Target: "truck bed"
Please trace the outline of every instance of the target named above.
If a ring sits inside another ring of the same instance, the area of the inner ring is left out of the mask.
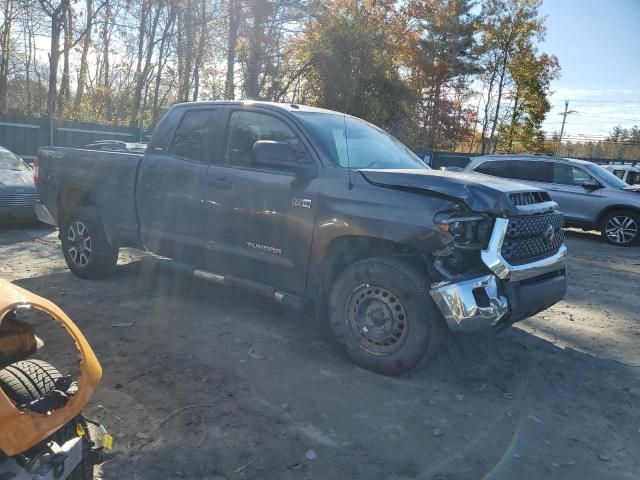
[[[65,203],[69,199],[83,198],[89,204],[99,206],[106,233],[112,245],[119,246],[141,247],[138,232],[138,221],[135,200],[136,177],[143,155],[137,154],[56,147],[42,147],[39,151],[39,178],[38,193],[42,202],[59,224],[63,220]]]

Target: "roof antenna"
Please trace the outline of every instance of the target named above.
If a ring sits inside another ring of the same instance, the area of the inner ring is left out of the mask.
[[[349,151],[348,142],[347,130],[346,117],[346,112],[343,112],[344,135],[345,139],[346,151],[347,158],[348,176],[348,189],[351,190],[353,189],[353,185],[351,175],[351,171]]]

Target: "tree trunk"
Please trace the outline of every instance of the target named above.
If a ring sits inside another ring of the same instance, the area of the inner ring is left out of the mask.
[[[169,42],[172,29],[175,22],[176,14],[176,6],[171,6],[162,35],[158,56],[158,68],[156,76],[152,106],[152,120],[151,125],[155,126],[160,118],[159,104],[159,94],[163,68],[166,61],[164,58],[166,45]]]
[[[200,79],[199,72],[202,67],[204,55],[205,46],[207,38],[206,34],[207,32],[207,19],[206,10],[207,0],[200,0],[200,29],[198,43],[198,48],[196,54],[194,65],[193,82],[193,95],[192,100],[197,101],[198,99],[200,83]]]
[[[497,142],[494,142],[494,137],[498,122],[499,114],[505,80],[507,64],[507,56],[505,55],[501,71],[500,76],[498,87],[497,101],[496,106],[490,138],[489,145],[492,150],[492,154],[496,152]]]
[[[57,103],[57,74],[60,56],[60,45],[61,23],[61,13],[66,10],[66,2],[69,0],[63,0],[57,8],[50,13],[51,21],[51,34],[49,58],[49,71],[47,101],[47,112],[50,122],[49,140],[52,146],[55,144],[54,131],[54,124],[57,113],[56,109]]]
[[[256,2],[251,3],[251,10],[253,21],[249,43],[249,49],[247,65],[247,74],[245,84],[245,90],[246,98],[256,100],[260,99],[259,78],[262,62],[262,54],[264,42],[264,24],[268,11],[269,5],[265,2]]]
[[[27,100],[26,111],[27,115],[32,115],[32,101],[31,72],[31,66],[33,59],[33,42],[32,44],[33,33],[29,25],[25,25],[26,35],[26,43],[27,41],[26,50],[25,74],[26,84],[26,90]]]
[[[433,97],[429,130],[428,145],[432,152],[436,150],[437,131],[439,126],[440,110],[441,84],[439,81],[435,86]]]
[[[62,117],[70,95],[70,53],[72,42],[72,37],[73,33],[72,28],[73,21],[70,1],[66,1],[62,21],[64,35],[63,52],[63,71],[58,99],[58,115]]]
[[[146,53],[144,53],[144,60],[142,57],[145,50],[144,41],[145,29],[141,28],[139,35],[138,59],[136,71],[136,83],[134,92],[133,107],[133,112],[131,122],[132,126],[140,126],[140,109],[142,98],[142,94],[149,72],[151,65],[158,22],[163,8],[160,3],[156,9],[146,41]],[[146,18],[150,11],[143,16]]]
[[[3,11],[4,23],[0,35],[0,113],[6,112],[7,108],[7,96],[9,69],[9,64],[11,53],[11,30],[13,18],[13,0],[6,0]]]
[[[481,136],[481,154],[485,154],[487,152],[487,148],[486,135],[490,119],[489,116],[489,112],[492,101],[493,86],[496,78],[496,70],[493,68],[488,85],[487,92],[487,98],[484,106],[483,125]]]
[[[227,68],[225,86],[225,100],[233,100],[235,96],[234,73],[238,32],[240,24],[241,8],[240,0],[229,0],[228,3],[229,7],[228,16],[228,30],[227,53]]]
[[[86,32],[83,40],[77,89],[74,104],[74,108],[78,108],[82,103],[86,82],[87,84],[88,64],[87,60],[89,48],[91,44],[91,29],[93,18],[93,7],[92,0],[86,0]]]
[[[195,39],[194,30],[194,13],[193,8],[195,0],[190,0],[187,5],[187,9],[184,16],[184,32],[185,40],[183,44],[184,59],[182,72],[180,101],[188,101],[191,87],[191,75],[193,70],[194,58],[194,43]]]
[[[111,19],[112,12],[110,3],[106,2],[104,27],[102,33],[102,42],[103,52],[102,65],[103,63],[102,72],[102,86],[109,89],[110,83],[110,61],[109,57],[110,45],[110,40],[109,23]]]
[[[517,88],[516,90],[510,126],[509,135],[509,152],[511,153],[513,149],[514,135],[514,130],[518,115],[519,94]]]

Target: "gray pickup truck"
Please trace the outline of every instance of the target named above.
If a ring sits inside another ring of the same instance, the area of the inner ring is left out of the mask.
[[[212,102],[175,105],[158,125],[144,155],[49,147],[40,149],[37,165],[37,184],[41,202],[36,209],[41,220],[59,226],[63,252],[69,269],[82,278],[98,278],[110,273],[121,247],[141,248],[172,259],[172,263],[198,278],[255,292],[296,308],[315,308],[316,317],[328,320],[350,357],[361,366],[385,374],[400,374],[436,352],[447,330],[466,331],[504,327],[547,308],[563,297],[566,287],[563,217],[546,192],[510,181],[473,174],[458,174],[431,170],[406,147],[379,128],[354,117],[306,106],[248,102]]]

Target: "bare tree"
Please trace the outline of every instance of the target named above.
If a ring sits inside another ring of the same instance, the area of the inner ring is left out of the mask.
[[[236,52],[242,9],[241,0],[228,0],[228,27],[227,50],[227,61],[225,87],[225,99],[232,100],[235,98],[235,86],[234,82],[235,72]]]
[[[82,44],[82,50],[81,54],[77,88],[74,102],[74,106],[76,109],[80,106],[82,102],[87,81],[88,69],[88,58],[89,48],[92,42],[91,32],[93,16],[93,0],[86,0],[86,9],[85,13],[86,19],[86,32]]]

